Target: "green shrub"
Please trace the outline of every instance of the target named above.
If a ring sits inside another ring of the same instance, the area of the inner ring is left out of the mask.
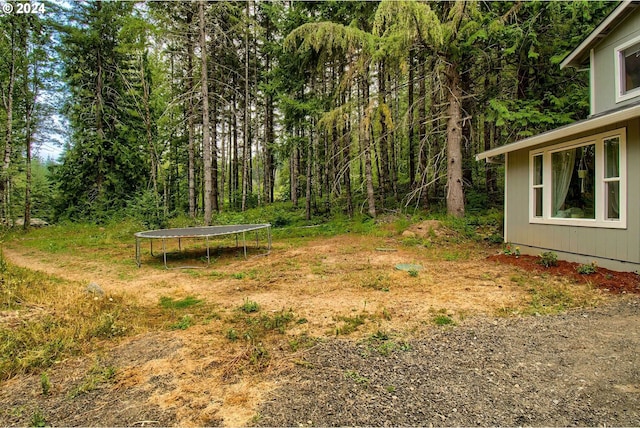
[[[582,264],[576,267],[576,271],[581,274],[587,275],[596,273],[597,271],[597,263],[594,261],[589,264]]]
[[[557,254],[553,252],[543,252],[543,253],[539,255],[539,259],[537,263],[547,268],[558,265],[558,261]]]
[[[243,312],[248,313],[258,312],[260,308],[259,304],[257,302],[249,300],[250,299],[246,298],[245,299],[243,303],[240,307],[239,309]]]

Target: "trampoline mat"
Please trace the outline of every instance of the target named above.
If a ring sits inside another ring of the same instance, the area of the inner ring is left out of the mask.
[[[200,227],[177,228],[169,229],[161,229],[138,232],[133,235],[139,238],[157,239],[172,238],[186,238],[211,237],[252,231],[270,227],[270,224],[243,224],[239,225],[214,226]]]

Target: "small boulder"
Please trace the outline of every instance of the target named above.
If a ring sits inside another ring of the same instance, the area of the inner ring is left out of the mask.
[[[87,293],[96,297],[103,297],[105,293],[101,286],[94,282],[90,282],[86,288]]]

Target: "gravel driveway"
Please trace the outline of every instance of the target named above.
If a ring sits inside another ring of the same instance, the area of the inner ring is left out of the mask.
[[[262,426],[486,426],[490,425],[509,426],[640,426],[640,297],[621,297],[599,308],[578,310],[554,316],[515,318],[475,318],[454,327],[439,327],[422,339],[404,343],[391,336],[356,343],[344,340],[329,340],[308,350],[287,380],[269,396],[259,412],[256,424]]]

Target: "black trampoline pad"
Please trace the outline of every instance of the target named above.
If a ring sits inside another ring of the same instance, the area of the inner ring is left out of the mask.
[[[241,224],[239,225],[211,226],[203,227],[174,228],[170,229],[163,229],[144,231],[135,233],[134,236],[138,238],[158,239],[171,238],[188,238],[211,237],[248,232],[270,227],[270,224]]]

